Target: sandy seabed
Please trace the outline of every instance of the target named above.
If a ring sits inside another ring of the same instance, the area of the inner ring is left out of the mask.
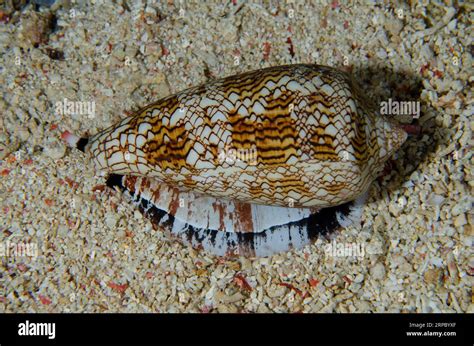
[[[473,122],[472,71],[472,4],[462,3],[453,7],[440,2],[414,2],[396,7],[355,2],[280,2],[128,1],[93,1],[86,5],[57,1],[51,6],[12,6],[8,0],[0,13],[0,207],[0,312],[425,312],[473,312],[472,145]],[[322,239],[303,249],[261,259],[221,259],[174,242],[155,229],[117,192],[103,189],[104,176],[96,176],[90,164],[79,151],[68,149],[59,137],[65,129],[78,134],[94,134],[148,103],[210,79],[259,68],[294,63],[319,63],[351,71],[376,104],[388,99],[420,102],[420,118],[398,116],[400,122],[413,125],[414,134],[392,160],[391,169],[374,183],[360,225],[334,234],[332,242]],[[94,103],[94,112],[57,107],[68,102]],[[353,256],[346,252],[327,251],[328,246],[364,249]],[[25,253],[14,253],[14,246],[24,244]]]

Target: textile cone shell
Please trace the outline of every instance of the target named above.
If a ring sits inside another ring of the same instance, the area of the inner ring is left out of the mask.
[[[221,198],[230,198],[244,202],[287,207],[328,207],[351,201],[366,191],[387,158],[402,144],[406,137],[400,129],[368,108],[349,75],[333,68],[316,65],[291,65],[269,68],[220,79],[167,97],[140,110],[135,116],[124,119],[118,124],[92,137],[87,148],[97,167],[112,173],[143,176],[154,178],[178,188]]]

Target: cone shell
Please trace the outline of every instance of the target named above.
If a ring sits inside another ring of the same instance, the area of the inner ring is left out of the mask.
[[[218,198],[230,199],[242,202],[272,206],[303,208],[311,207],[324,208],[339,205],[355,199],[367,190],[388,158],[402,145],[406,138],[406,133],[391,121],[382,117],[367,106],[367,102],[349,75],[333,68],[316,65],[291,65],[264,69],[224,78],[172,95],[143,108],[139,112],[91,138],[86,148],[98,169],[114,173],[152,178],[179,189]]]

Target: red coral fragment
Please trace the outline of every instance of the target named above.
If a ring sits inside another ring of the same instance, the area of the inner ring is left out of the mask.
[[[102,184],[98,185],[97,185],[92,188],[92,192],[101,192],[105,190],[106,189],[106,185]]]
[[[70,133],[72,132],[70,132],[66,130],[67,131],[62,132],[60,137],[62,137],[60,138],[64,140],[66,139],[73,134]]]
[[[289,50],[290,55],[291,55],[293,58],[295,54],[294,50],[294,47],[292,42],[291,37],[288,37],[287,39],[287,43],[290,45]]]
[[[253,289],[247,281],[244,276],[240,274],[236,274],[234,277],[234,283],[242,289],[251,292]]]
[[[316,287],[319,283],[320,281],[316,279],[309,279],[309,283],[311,287]]]
[[[425,63],[427,64],[422,65],[420,69],[420,73],[422,76],[429,67],[429,63]]]
[[[14,155],[9,155],[6,160],[8,163],[12,163],[16,162],[16,156]]]
[[[199,309],[201,312],[202,313],[208,313],[213,309],[212,306],[205,305]]]
[[[2,169],[4,170],[0,171],[0,175],[2,176],[6,176],[10,173],[10,169]]]
[[[441,78],[443,75],[444,74],[440,71],[436,69],[432,72],[434,72],[434,76],[438,78]]]
[[[115,282],[110,282],[106,285],[112,289],[122,294],[125,292],[128,287],[128,284],[122,284],[122,285],[114,283]]]
[[[43,305],[49,305],[53,302],[47,297],[42,295],[38,295],[39,299]]]
[[[54,205],[54,200],[46,198],[45,197],[44,201],[46,205],[50,207]]]
[[[10,21],[10,14],[9,16],[6,12],[0,11],[0,22],[7,23]]]
[[[111,201],[110,204],[111,208],[115,211],[117,211],[117,208],[118,206],[115,202]]]
[[[268,42],[264,42],[263,45],[263,57],[264,61],[267,61],[269,57],[271,49],[271,44]]]
[[[282,282],[278,285],[283,286],[295,291],[298,295],[303,296],[303,295],[302,291],[291,284]]]
[[[79,184],[68,177],[66,177],[65,180],[68,185],[72,188],[78,188],[79,186]]]
[[[170,54],[169,50],[162,44],[161,43],[161,47],[162,55],[165,56],[166,56]]]

